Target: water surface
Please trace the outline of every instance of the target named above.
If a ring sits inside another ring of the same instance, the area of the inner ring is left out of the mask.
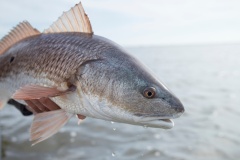
[[[235,160],[240,158],[240,127],[238,124],[240,117],[240,45],[204,45],[200,46],[139,47],[138,48],[127,48],[134,56],[138,58],[144,63],[180,98],[184,105],[186,112],[181,118],[175,120],[175,127],[170,130],[157,129],[147,128],[125,124],[113,123],[106,121],[88,118],[79,126],[77,124],[77,119],[73,118],[60,132],[49,139],[33,147],[28,140],[29,136],[28,131],[33,117],[24,117],[14,108],[8,105],[0,114],[0,118],[1,132],[3,141],[4,157],[5,160],[19,159],[20,160],[32,159],[39,160],[63,160],[67,159],[98,160],[111,160],[115,159],[124,160],[192,160]]]

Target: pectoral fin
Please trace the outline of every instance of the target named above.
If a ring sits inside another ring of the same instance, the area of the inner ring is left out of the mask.
[[[30,141],[34,141],[32,145],[34,145],[50,137],[59,131],[61,127],[63,127],[69,120],[73,115],[73,114],[68,113],[65,111],[61,109],[58,110],[40,113],[35,115],[31,128],[30,133],[31,131]]]
[[[66,94],[67,94],[76,90],[76,87],[72,85],[67,90],[63,91],[60,90],[56,88],[45,87],[36,85],[29,85],[22,87],[14,93],[13,98],[13,99],[20,100],[26,100],[39,99],[45,97],[45,98],[49,97],[53,97],[60,96]]]

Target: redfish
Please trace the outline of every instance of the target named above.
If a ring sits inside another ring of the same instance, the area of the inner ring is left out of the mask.
[[[31,136],[30,140],[35,144],[44,140],[57,133],[60,128],[66,124],[73,115],[77,115],[81,119],[89,117],[110,121],[159,128],[171,129],[174,125],[171,119],[177,118],[183,114],[184,108],[179,99],[164,85],[140,62],[121,47],[115,43],[101,36],[94,35],[92,29],[89,19],[80,3],[63,14],[60,18],[47,29],[41,33],[26,21],[19,24],[6,36],[0,42],[0,108],[3,108],[6,103],[11,99],[27,105],[31,108],[38,106],[46,107],[41,113],[35,113],[31,128]],[[48,109],[56,105],[60,108],[55,110]],[[53,103],[44,103],[45,99],[50,99]]]

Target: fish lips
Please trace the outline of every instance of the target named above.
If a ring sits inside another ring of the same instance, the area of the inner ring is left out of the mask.
[[[171,119],[177,118],[183,114],[181,113],[171,116],[165,116],[149,115],[145,115],[135,114],[135,116],[139,117],[135,120],[137,121],[144,126],[148,127],[157,128],[170,129],[174,127],[174,121]]]
[[[146,127],[157,128],[170,129],[174,127],[174,121],[171,119],[155,119],[157,120],[153,120],[141,122],[139,123],[144,124],[142,125]]]

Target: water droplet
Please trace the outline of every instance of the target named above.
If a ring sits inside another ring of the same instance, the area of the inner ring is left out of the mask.
[[[113,152],[112,151],[112,156],[115,157],[117,155]]]
[[[66,129],[64,128],[62,128],[58,131],[61,133],[67,132],[66,131]]]
[[[159,134],[155,134],[154,137],[156,139],[160,139],[161,137],[161,135]]]
[[[149,150],[149,151],[153,149],[153,147],[151,146],[147,146],[147,150]]]
[[[77,133],[75,132],[70,132],[70,136],[72,137],[76,137]]]
[[[158,151],[157,151],[153,154],[157,157],[160,156],[160,152]]]
[[[74,143],[75,142],[75,138],[70,138],[70,143]]]
[[[111,124],[114,124],[116,122],[111,121]]]
[[[116,131],[116,128],[113,128],[114,131]]]

